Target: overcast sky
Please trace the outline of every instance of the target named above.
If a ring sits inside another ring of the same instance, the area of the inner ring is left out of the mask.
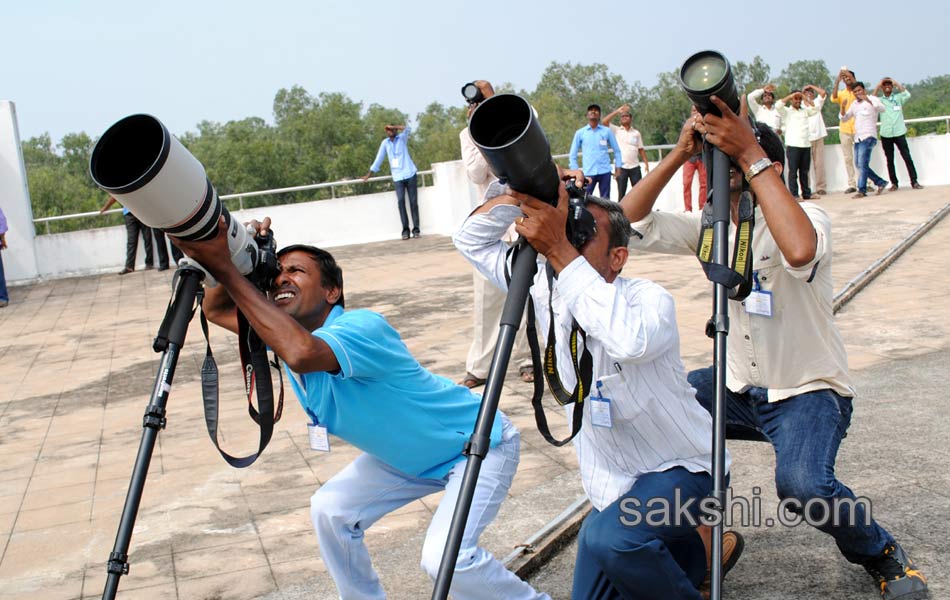
[[[693,7],[714,4],[678,1],[592,3],[581,1],[518,2],[514,0],[469,1],[273,0],[267,2],[179,0],[146,3],[133,0],[4,0],[0,6],[0,99],[16,102],[21,139],[49,132],[55,143],[66,133],[84,131],[94,137],[124,115],[147,111],[162,120],[175,135],[194,130],[202,119],[222,122],[256,115],[272,122],[272,101],[279,88],[300,85],[313,94],[339,91],[358,101],[395,107],[414,116],[430,102],[460,103],[460,85],[475,78],[512,82],[517,88],[533,89],[549,62],[605,63],[612,72],[651,87],[659,72],[675,69],[695,50],[717,48],[734,62],[762,55],[776,76],[790,61],[822,58],[832,70],[845,64],[872,83],[887,75],[906,83],[950,72],[950,51],[942,40],[950,12],[943,3],[871,0],[860,2],[718,2],[729,11],[700,11]]]

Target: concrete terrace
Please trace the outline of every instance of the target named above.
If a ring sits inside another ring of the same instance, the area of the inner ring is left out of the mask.
[[[142,429],[141,422],[159,359],[150,348],[169,296],[171,272],[146,271],[119,277],[113,274],[51,281],[11,289],[11,304],[0,312],[0,577],[3,598],[75,599],[99,597]],[[336,598],[335,590],[321,562],[309,521],[309,495],[357,454],[337,439],[329,456],[309,451],[303,412],[288,389],[283,419],[262,459],[247,470],[230,469],[209,442],[202,417],[198,374],[205,344],[194,319],[168,402],[168,428],[159,435],[131,547],[131,572],[120,580],[119,597],[157,599]],[[944,521],[950,496],[947,394],[919,394],[915,379],[946,371],[950,332],[949,279],[944,250],[950,243],[950,221],[938,225],[838,315],[856,380],[866,382],[838,462],[843,481],[875,501],[875,516],[896,535],[931,579],[934,599],[950,594],[945,578],[950,563],[949,528]],[[470,336],[471,270],[443,235],[333,249],[345,272],[348,305],[383,312],[427,368],[453,379],[461,377]],[[878,598],[870,579],[839,556],[830,539],[812,530],[799,527],[793,531],[748,529],[746,555],[726,582],[726,598],[764,599],[824,585],[821,598]],[[483,538],[486,547],[503,557],[581,495],[573,450],[550,447],[536,431],[529,403],[531,387],[510,373],[501,406],[522,430],[522,460],[509,500]],[[950,200],[948,187],[903,191],[857,201],[838,193],[818,200],[831,213],[835,228],[835,277],[838,289]],[[432,587],[417,565],[422,537],[439,494],[412,503],[379,521],[366,538],[390,598],[428,598]],[[655,279],[676,297],[684,362],[691,369],[710,363],[712,344],[702,333],[711,309],[710,289],[692,257],[634,255],[624,274]],[[256,433],[247,417],[235,344],[230,336],[216,330],[211,335],[222,378],[222,444],[232,453],[246,454],[256,447]],[[743,495],[759,485],[766,500],[772,499],[772,452],[762,444],[730,443],[735,459],[733,487]],[[569,597],[564,579],[540,577],[536,585],[556,598]],[[887,378],[899,366],[903,379]]]

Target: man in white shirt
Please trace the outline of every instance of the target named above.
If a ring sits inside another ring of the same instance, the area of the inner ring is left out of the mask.
[[[834,476],[835,457],[850,423],[854,392],[847,369],[847,358],[841,337],[833,321],[832,248],[830,219],[820,206],[795,201],[781,180],[783,145],[771,129],[759,123],[752,129],[744,101],[738,116],[719,100],[713,99],[723,116],[692,117],[684,126],[676,147],[620,204],[636,230],[644,236],[632,246],[662,253],[693,254],[701,235],[701,215],[652,211],[656,198],[680,166],[702,146],[701,135],[732,158],[735,166],[729,175],[733,219],[745,179],[757,202],[752,248],[753,293],[743,302],[728,302],[730,333],[727,349],[727,392],[726,423],[727,437],[771,442],[775,452],[775,483],[778,496],[793,503],[821,531],[831,535],[847,561],[862,565],[876,579],[885,600],[923,593],[927,582],[892,536],[872,519],[864,504],[855,502],[855,494]],[[711,410],[714,392],[712,367],[689,373],[699,403]]]
[[[782,117],[782,129],[784,130],[788,171],[787,178],[789,190],[794,198],[798,198],[800,183],[802,198],[806,200],[811,199],[811,190],[809,184],[809,177],[811,146],[809,135],[810,118],[818,113],[818,109],[803,103],[804,96],[800,90],[794,90],[791,94],[777,103],[776,109]]]
[[[821,112],[827,93],[825,89],[810,84],[803,87],[804,101],[806,105],[815,106],[818,112],[809,119],[809,138],[811,154],[811,160],[815,175],[815,187],[817,195],[826,195],[826,176],[824,162],[824,139],[827,135],[827,130]]]
[[[506,295],[475,269],[473,273],[473,337],[466,360],[466,373],[459,383],[470,388],[477,387],[485,383],[496,345],[500,320],[504,306]],[[475,188],[477,200],[471,208],[478,206],[483,200],[489,185],[496,180],[483,156],[474,143],[467,127],[459,133],[461,153],[467,176]],[[526,328],[520,327],[512,351],[512,361],[518,366],[520,378],[528,384],[534,381],[532,361],[524,332]],[[479,80],[474,82],[486,100],[494,95],[494,90],[489,81]],[[512,242],[517,238],[510,232],[505,241]],[[469,118],[477,105],[473,103],[469,108]]]
[[[572,598],[610,597],[700,599],[699,587],[707,570],[706,548],[694,521],[674,519],[671,512],[661,525],[643,518],[648,500],[660,498],[672,509],[677,495],[692,517],[699,516],[697,502],[711,492],[711,416],[695,402],[681,361],[674,305],[671,295],[653,282],[618,276],[628,257],[629,223],[616,203],[597,198],[586,203],[597,225],[593,238],[575,248],[565,235],[568,199],[562,183],[557,207],[514,191],[495,197],[473,212],[453,238],[458,250],[498,287],[505,290],[506,245],[500,239],[511,223],[544,256],[552,272],[551,285],[542,260],[531,291],[541,331],[548,332],[553,310],[557,371],[565,390],[573,389],[577,381],[569,340],[579,333],[580,352],[590,353],[593,390],[583,390],[583,422],[575,443],[584,489],[594,508],[579,533]],[[741,549],[741,543],[730,559],[733,564]]]
[[[853,84],[851,89],[856,100],[846,108],[842,103],[839,115],[842,122],[847,121],[854,118],[855,162],[858,171],[857,184],[857,193],[851,198],[862,198],[866,196],[868,177],[872,180],[877,187],[877,195],[882,195],[888,182],[873,171],[869,164],[874,146],[877,144],[877,123],[878,115],[884,111],[885,107],[879,98],[867,94],[863,82],[858,81]]]
[[[750,111],[758,122],[764,123],[773,129],[780,137],[782,134],[782,117],[775,103],[775,85],[769,84],[762,88],[756,89],[749,93],[747,97]]]
[[[622,198],[626,193],[628,180],[631,188],[642,178],[643,173],[649,173],[649,163],[644,147],[641,133],[632,126],[632,117],[631,108],[627,103],[610,113],[602,120],[603,124],[609,126],[616,138],[621,151],[622,163],[615,173],[617,181],[619,198]],[[619,113],[621,126],[612,125],[611,120]],[[641,172],[641,160],[643,172]]]

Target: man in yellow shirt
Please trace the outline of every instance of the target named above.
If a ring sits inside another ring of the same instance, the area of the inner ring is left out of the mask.
[[[855,132],[854,117],[848,120],[840,122],[839,136],[843,159],[848,177],[848,187],[844,193],[852,193],[857,192],[854,162],[854,136]],[[851,88],[856,81],[855,74],[846,67],[841,67],[832,89],[831,101],[842,106],[843,112],[847,112],[848,107],[856,100]],[[841,90],[837,89],[843,81],[845,88]]]

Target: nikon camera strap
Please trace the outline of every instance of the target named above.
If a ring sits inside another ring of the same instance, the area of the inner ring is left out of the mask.
[[[260,427],[259,451],[244,457],[235,457],[222,450],[217,439],[219,397],[218,370],[211,350],[207,320],[202,309],[200,319],[202,328],[206,341],[206,355],[201,371],[203,403],[206,425],[210,438],[221,455],[232,467],[243,468],[252,465],[262,453],[271,439],[274,425],[281,418],[283,403],[283,381],[276,355],[273,364],[267,361],[266,347],[255,332],[250,327],[245,316],[238,309],[239,345],[245,389],[248,399],[248,410],[251,417]],[[271,366],[277,367],[280,381],[280,389],[276,414],[274,408],[272,381],[269,370]],[[253,407],[253,395],[256,388],[260,412]]]
[[[709,281],[723,285],[728,289],[729,299],[739,301],[744,300],[752,290],[753,285],[752,268],[752,253],[751,249],[754,225],[754,203],[751,192],[744,190],[740,197],[738,207],[738,222],[733,251],[731,268],[712,263],[713,237],[713,205],[710,201],[703,206],[701,221],[701,233],[696,253]]]

